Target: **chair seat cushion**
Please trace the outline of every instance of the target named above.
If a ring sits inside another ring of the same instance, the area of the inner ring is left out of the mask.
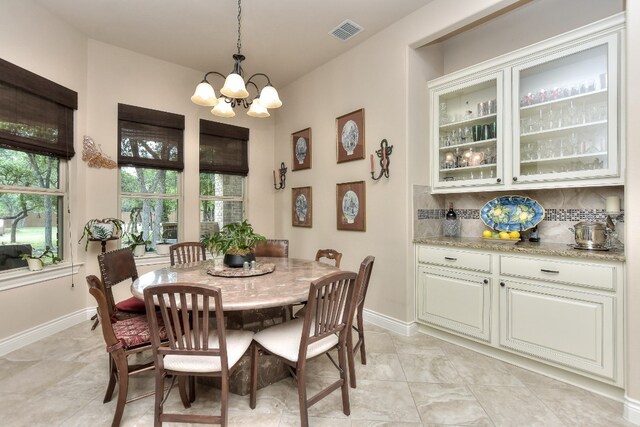
[[[284,358],[294,363],[298,361],[299,349],[302,336],[302,331],[304,319],[297,318],[290,321],[279,324],[257,332],[254,336],[254,340],[271,353]],[[312,358],[329,350],[338,344],[338,336],[333,334],[313,343],[307,348],[307,359]]]
[[[133,313],[139,313],[141,314],[146,313],[145,305],[144,301],[134,297],[129,298],[119,302],[115,305],[117,310]]]
[[[138,315],[111,323],[117,339],[123,342],[124,349],[127,349],[150,344],[150,333],[148,321],[146,315]],[[156,313],[158,320],[159,332],[161,340],[166,340],[167,338],[166,330],[160,313]]]
[[[163,360],[164,369],[182,372],[217,372],[221,371],[221,367],[220,358],[216,356],[178,355],[166,355]],[[233,367],[247,350],[252,342],[254,333],[250,331],[234,330],[226,330],[225,334],[226,338],[227,355],[229,368]],[[209,348],[214,349],[219,348],[217,330],[210,332],[208,342]]]

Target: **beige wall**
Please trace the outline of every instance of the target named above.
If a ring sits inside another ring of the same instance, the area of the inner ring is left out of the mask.
[[[78,110],[75,115],[75,123],[76,135],[84,133],[86,117],[87,42],[86,38],[31,2],[3,1],[0,6],[0,57],[19,66],[78,92]],[[76,278],[74,287],[69,276],[64,278],[0,292],[0,339],[30,329],[87,307],[87,297],[86,286]],[[70,163],[70,180],[71,192],[81,194],[84,190],[83,181],[77,167],[79,162],[77,154]],[[81,207],[76,198],[72,198],[71,205],[75,218],[80,218]],[[71,242],[77,240],[75,226],[72,232]],[[71,249],[67,243],[65,250],[67,254]]]
[[[635,406],[635,422],[640,424],[640,265],[637,261],[640,257],[640,243],[637,238],[640,234],[640,223],[637,216],[630,214],[626,227],[626,256],[628,261],[626,265],[626,315],[627,321],[626,328],[626,368],[626,394]],[[627,1],[627,26],[626,71],[627,77],[626,104],[627,118],[626,127],[627,159],[640,159],[640,145],[636,142],[640,140],[640,122],[638,118],[640,111],[640,82],[637,77],[640,73],[640,51],[637,46],[640,41],[640,6],[639,1]],[[630,167],[634,164],[630,162],[627,168],[626,186],[625,190],[626,196],[625,208],[627,212],[634,213],[640,209],[640,167]]]

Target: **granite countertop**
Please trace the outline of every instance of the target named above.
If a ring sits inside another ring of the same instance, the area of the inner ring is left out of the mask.
[[[552,256],[623,262],[625,261],[624,250],[595,251],[574,249],[566,244],[539,242],[541,243],[521,242],[504,242],[488,240],[474,237],[463,237],[459,238],[447,237],[423,237],[413,239],[413,244],[423,244],[475,249],[524,254]]]

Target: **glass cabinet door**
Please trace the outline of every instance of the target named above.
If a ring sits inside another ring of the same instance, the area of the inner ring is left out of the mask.
[[[432,91],[432,113],[434,158],[438,162],[434,166],[434,187],[451,187],[475,185],[489,185],[501,182],[501,146],[502,99],[502,72],[486,77],[469,81],[465,83]]]
[[[594,178],[612,176],[618,173],[617,128],[617,78],[616,37],[610,37],[558,52],[513,68],[513,181],[522,182]]]

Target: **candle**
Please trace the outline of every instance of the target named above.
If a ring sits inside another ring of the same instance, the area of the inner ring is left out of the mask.
[[[370,159],[371,173],[374,173],[374,158],[373,154],[371,154]]]
[[[620,200],[618,196],[610,196],[606,197],[606,212],[609,213],[619,213],[620,211]]]
[[[382,150],[382,162],[383,168],[387,169],[386,168],[387,161],[386,154],[386,147],[383,147]]]
[[[275,187],[276,185],[276,173],[274,169],[273,171],[273,181]]]

